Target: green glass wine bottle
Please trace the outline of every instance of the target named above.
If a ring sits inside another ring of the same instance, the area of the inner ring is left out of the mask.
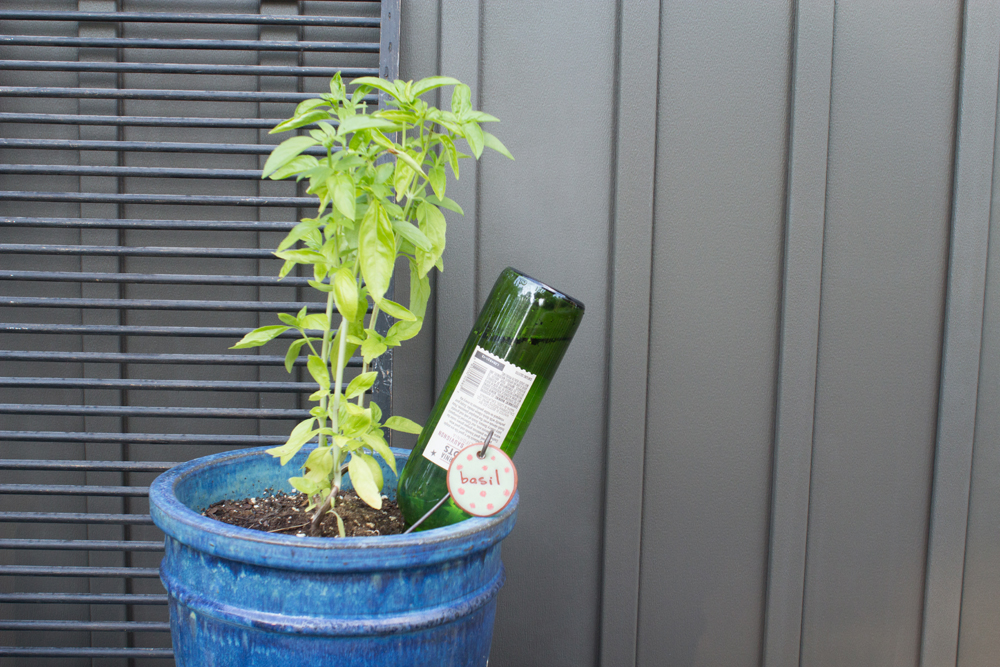
[[[585,309],[581,302],[511,268],[507,268],[499,276],[399,477],[397,499],[408,526],[414,524],[447,495],[446,472],[452,457],[464,447],[483,441],[493,431],[492,444],[513,457],[528,426],[579,325]],[[448,525],[471,517],[449,498],[419,525],[418,531]]]

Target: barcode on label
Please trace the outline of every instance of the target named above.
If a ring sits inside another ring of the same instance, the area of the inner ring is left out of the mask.
[[[460,390],[470,396],[473,396],[485,377],[487,367],[477,363],[472,363],[468,368],[465,377],[460,386]]]

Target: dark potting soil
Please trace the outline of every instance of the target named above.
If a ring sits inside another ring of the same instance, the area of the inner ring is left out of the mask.
[[[283,491],[256,498],[247,498],[240,500],[224,500],[211,505],[203,511],[203,515],[229,524],[270,533],[305,536],[310,534],[312,511],[306,512],[308,500],[304,494],[287,495]],[[344,521],[347,536],[357,537],[400,534],[405,529],[403,517],[396,502],[383,498],[382,509],[376,510],[360,499],[354,491],[346,491],[337,496],[335,509]],[[327,512],[320,525],[319,537],[339,537],[337,521],[333,513]]]

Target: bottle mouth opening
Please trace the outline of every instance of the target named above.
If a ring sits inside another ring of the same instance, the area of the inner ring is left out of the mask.
[[[581,310],[585,310],[585,305],[579,300],[561,291],[556,289],[545,283],[536,279],[513,267],[507,267],[507,271],[513,272],[519,276],[536,284],[543,289],[558,297],[560,297],[569,301]]]

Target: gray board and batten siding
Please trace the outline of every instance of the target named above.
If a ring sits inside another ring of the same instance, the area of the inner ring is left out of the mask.
[[[491,665],[495,667],[827,666],[984,667],[1000,664],[1000,228],[993,200],[1000,187],[995,161],[1000,8],[995,2],[772,1],[708,2],[402,0],[401,77],[450,74],[470,83],[480,106],[503,120],[494,130],[518,160],[489,156],[479,166],[467,165],[451,193],[465,207],[465,219],[453,216],[444,274],[437,279],[430,332],[394,357],[394,403],[400,413],[420,419],[427,411],[497,273],[510,264],[586,302],[588,314],[517,456],[523,497],[517,528],[503,545],[508,581],[500,596]],[[38,456],[63,456],[39,443]]]
[[[465,221],[450,220],[455,235],[437,284],[435,372],[439,384],[499,268],[511,263],[586,302],[588,314],[518,455],[525,502],[504,553],[510,579],[501,596],[492,665],[585,666],[985,666],[1000,659],[1000,386],[1000,242],[987,247],[992,215],[1000,6],[990,2],[763,1],[759,2],[481,2],[408,0],[404,5],[402,73],[407,79],[438,71],[474,81],[479,103],[502,120],[496,130],[518,160],[487,159],[460,187],[476,195]]]

